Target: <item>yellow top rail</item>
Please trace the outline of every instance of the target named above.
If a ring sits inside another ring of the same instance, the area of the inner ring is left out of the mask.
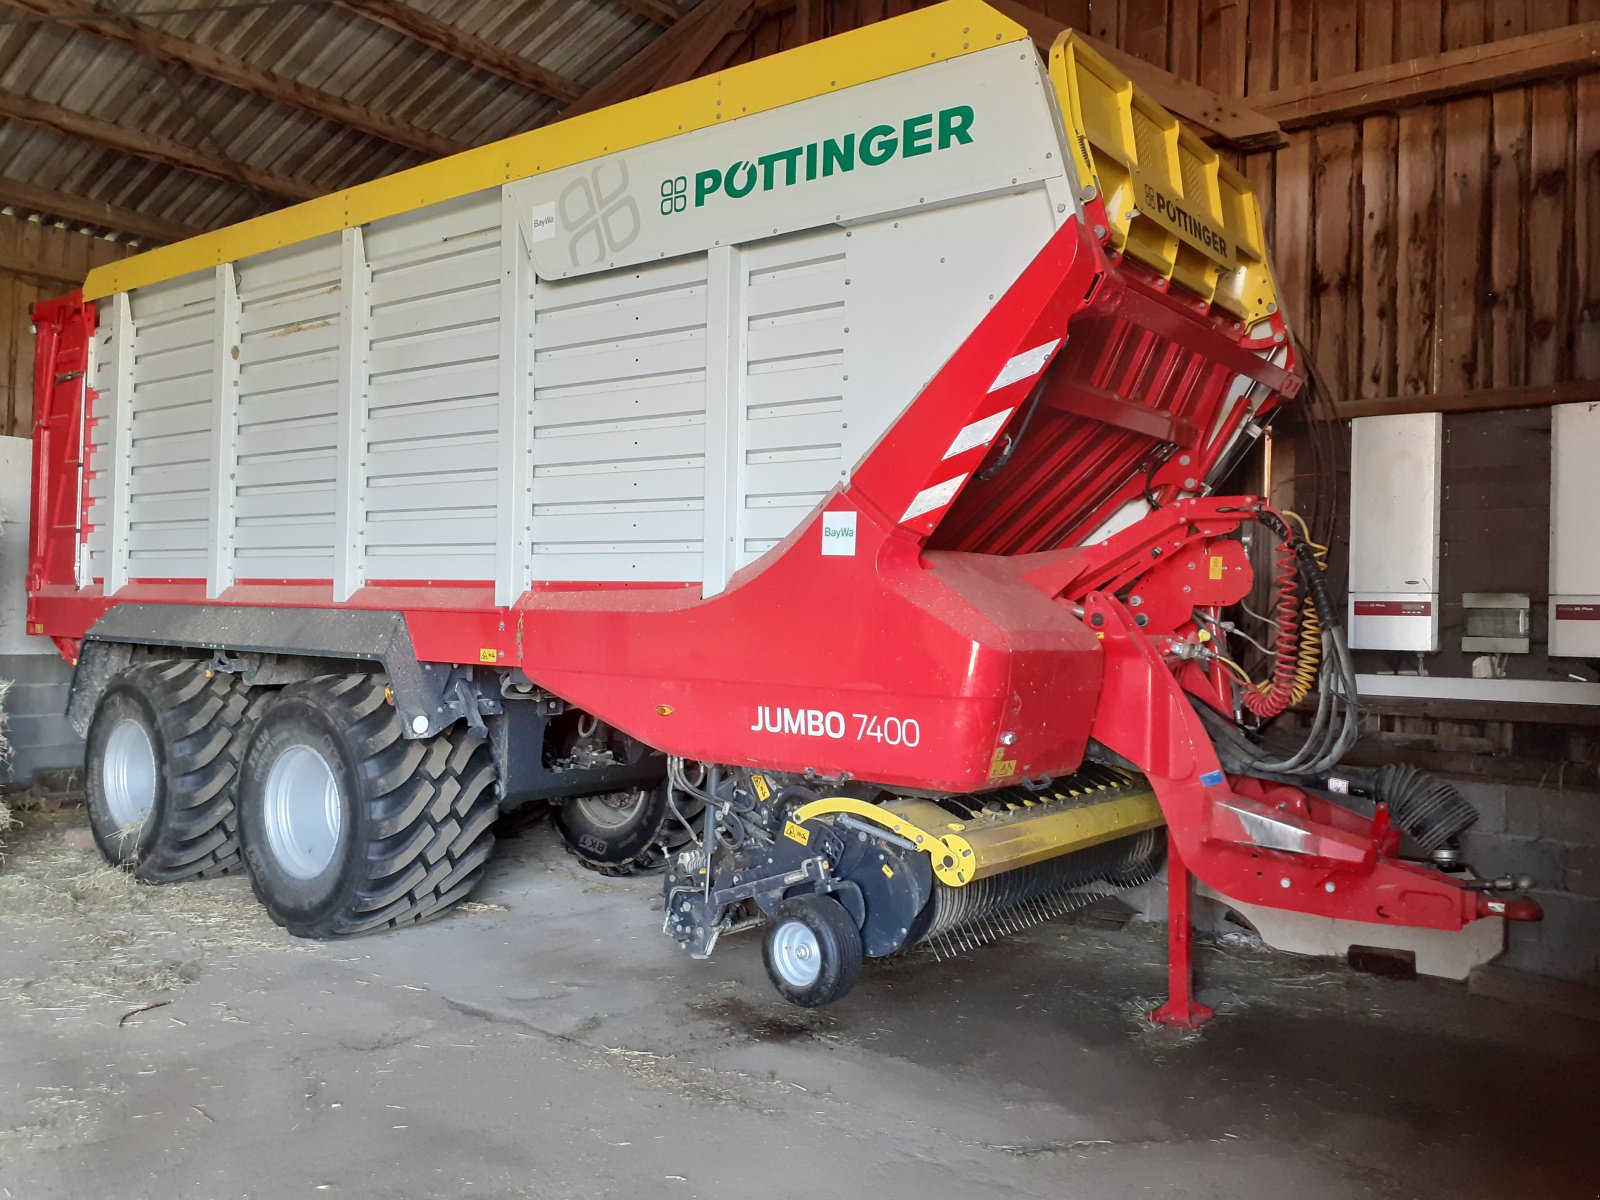
[[[1026,29],[977,0],[947,0],[920,10],[537,129],[91,270],[84,285],[85,298],[92,300],[258,254],[506,183],[713,125],[1005,43],[1028,41]]]
[[[1104,202],[1112,248],[1154,269],[1172,282],[1252,324],[1277,310],[1277,290],[1266,256],[1260,204],[1246,179],[1071,30],[1058,37],[1050,52],[1049,72],[1058,97],[1081,183],[1098,191]]]

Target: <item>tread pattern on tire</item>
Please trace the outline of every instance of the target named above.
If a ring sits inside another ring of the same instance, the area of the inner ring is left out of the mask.
[[[364,873],[356,883],[353,900],[344,909],[307,926],[287,925],[293,934],[320,938],[349,936],[421,922],[439,916],[467,897],[480,880],[495,844],[494,826],[499,814],[495,774],[486,743],[471,737],[463,723],[429,739],[405,740],[400,716],[386,696],[386,680],[381,676],[353,674],[319,677],[283,688],[280,699],[307,698],[343,723],[348,744],[358,764],[359,781],[372,819],[371,837],[363,856]],[[258,897],[272,907],[253,879]]]
[[[217,876],[237,870],[241,862],[235,795],[237,770],[252,722],[270,693],[247,687],[234,675],[210,670],[204,663],[193,660],[156,660],[125,671],[119,679],[140,689],[151,702],[166,749],[166,802],[162,827],[146,853],[128,865],[141,882],[161,883]]]

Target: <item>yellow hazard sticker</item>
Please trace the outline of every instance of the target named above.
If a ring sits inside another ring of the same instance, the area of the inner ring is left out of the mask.
[[[480,648],[480,661],[487,663],[495,663],[499,661],[499,650],[491,648]]]
[[[765,777],[760,774],[753,774],[751,778],[751,783],[759,801],[765,802],[771,797],[771,788]]]
[[[996,748],[992,757],[989,775],[991,779],[1010,777],[1016,773],[1017,763],[1016,759],[1005,759],[1005,748]]]
[[[1223,578],[1225,563],[1224,557],[1220,555],[1210,555],[1209,560],[1209,579],[1213,581],[1221,580]]]
[[[785,824],[784,833],[786,837],[803,846],[809,846],[810,831],[792,821]]]
[[[881,867],[882,872],[886,878],[892,879],[894,876],[894,870],[888,865],[884,863]]]

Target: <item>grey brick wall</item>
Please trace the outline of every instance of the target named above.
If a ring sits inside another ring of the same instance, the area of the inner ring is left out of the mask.
[[[1545,919],[1540,923],[1510,925],[1507,952],[1497,963],[1516,970],[1600,986],[1600,790],[1588,783],[1583,787],[1573,787],[1554,777],[1542,788],[1454,779],[1464,796],[1480,810],[1479,822],[1463,839],[1467,858],[1480,873],[1527,873],[1535,878],[1537,885],[1532,894],[1544,907]]]

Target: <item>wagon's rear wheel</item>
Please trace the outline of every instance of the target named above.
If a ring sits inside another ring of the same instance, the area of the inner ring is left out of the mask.
[[[324,938],[353,935],[431,919],[465,899],[480,880],[493,847],[499,800],[488,746],[459,725],[432,738],[406,740],[382,677],[365,675],[325,676],[284,688],[250,740],[241,770],[240,815],[243,850],[256,892],[274,921],[301,937]]]

